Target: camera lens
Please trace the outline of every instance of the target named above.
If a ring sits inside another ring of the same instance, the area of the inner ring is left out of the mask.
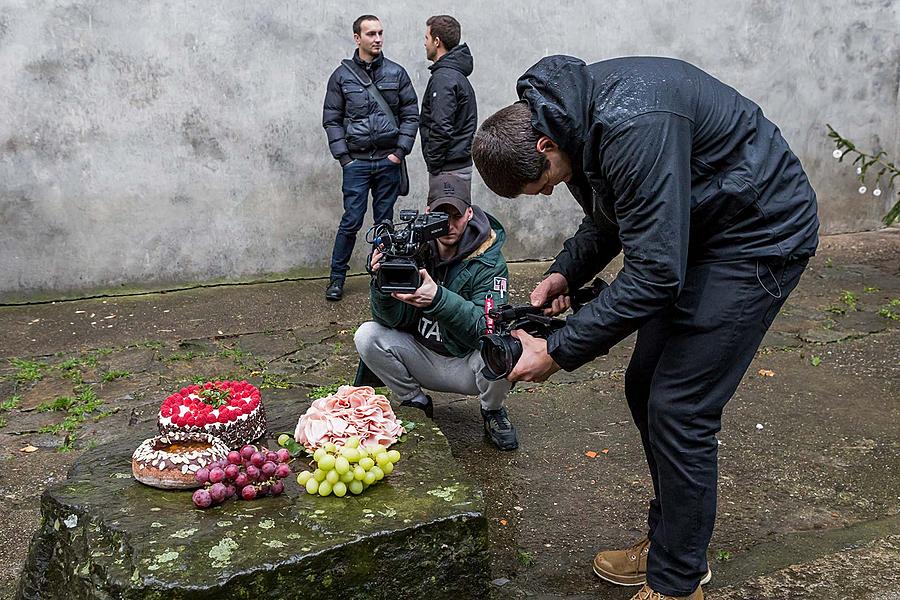
[[[414,260],[406,257],[399,257],[384,260],[376,274],[376,286],[378,290],[387,293],[395,292],[408,293],[414,292],[421,284],[418,266]]]
[[[522,352],[521,342],[508,334],[501,335],[491,334],[480,338],[480,353],[485,366],[482,372],[486,379],[494,381],[506,377],[511,371],[521,356]]]

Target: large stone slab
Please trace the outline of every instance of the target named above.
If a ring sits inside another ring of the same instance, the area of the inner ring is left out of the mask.
[[[312,497],[303,492],[292,478],[283,496],[247,502],[231,500],[216,508],[201,510],[192,507],[189,492],[161,491],[138,484],[130,475],[130,455],[140,441],[154,432],[149,423],[139,434],[89,451],[72,467],[67,480],[48,489],[41,498],[42,524],[33,539],[16,598],[27,600],[80,599],[156,599],[335,598],[476,598],[486,596],[489,576],[486,530],[481,491],[460,471],[441,432],[429,422],[419,424],[398,447],[404,456],[391,476],[355,497]],[[277,396],[267,403],[271,432],[290,430],[307,403]],[[399,413],[402,418],[421,419],[421,413]]]

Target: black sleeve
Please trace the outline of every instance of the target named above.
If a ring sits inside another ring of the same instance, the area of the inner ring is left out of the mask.
[[[611,285],[595,300],[567,320],[566,326],[548,337],[548,352],[563,369],[572,370],[603,354],[676,299],[683,284],[687,261],[690,218],[690,168],[692,123],[684,117],[663,112],[641,115],[621,125],[611,133],[611,139],[601,147],[601,173],[608,180],[616,197],[615,208],[625,265]]]
[[[439,172],[446,161],[446,156],[452,143],[458,100],[458,89],[450,75],[442,74],[449,69],[439,69],[432,78],[430,89],[431,93],[431,124],[427,147],[423,147],[423,154],[430,172]]]
[[[328,80],[323,111],[323,127],[325,128],[330,150],[333,156],[338,159],[350,153],[346,140],[346,134],[343,121],[345,113],[345,101],[337,69]]]
[[[566,279],[570,292],[580,288],[604,268],[621,250],[621,245],[615,228],[604,229],[597,225],[592,218],[586,216],[583,220],[575,234],[564,242],[563,249],[557,256],[551,267],[547,270],[547,274],[556,272],[562,274]]]
[[[402,158],[411,152],[418,130],[419,113],[416,92],[407,73],[403,70],[400,77],[399,92],[400,104],[398,118],[400,132],[396,154],[398,158]]]

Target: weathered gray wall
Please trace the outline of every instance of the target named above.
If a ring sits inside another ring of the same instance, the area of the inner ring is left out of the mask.
[[[603,2],[459,0],[455,3],[290,1],[0,0],[0,301],[125,286],[160,287],[180,282],[244,279],[271,273],[324,271],[341,209],[339,166],[330,158],[320,121],[325,81],[338,62],[353,49],[349,23],[360,13],[376,12],[386,25],[386,54],[406,66],[420,94],[428,77],[421,43],[424,21],[431,13],[455,13],[477,62],[473,80],[484,117],[513,99],[517,75],[545,54],[569,53],[591,61],[627,54],[667,55],[690,60],[758,101],[800,155],[819,193],[822,219],[828,232],[873,228],[893,195],[860,197],[848,167],[838,168],[823,132],[826,121],[865,146],[900,154],[897,113],[900,52],[900,10],[893,0],[702,0],[693,2],[610,0]],[[498,200],[476,183],[476,200],[504,220],[510,232],[508,257],[550,257],[579,218],[576,204],[562,192],[550,199]],[[412,156],[413,189],[425,193],[424,171],[418,144]],[[399,203],[404,208],[421,203],[421,193]]]

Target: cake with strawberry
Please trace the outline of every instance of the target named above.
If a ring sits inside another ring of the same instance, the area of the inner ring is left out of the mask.
[[[158,427],[161,434],[176,432],[196,432],[210,434],[220,439],[230,448],[237,448],[263,436],[267,426],[265,414],[258,389],[246,381],[216,381],[186,387],[168,397],[161,406],[158,417]]]

